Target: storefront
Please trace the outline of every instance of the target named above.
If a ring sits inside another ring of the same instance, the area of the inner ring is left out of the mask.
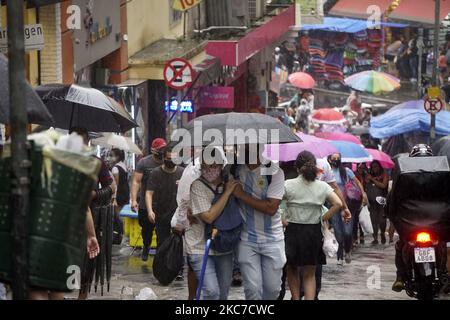
[[[262,22],[260,26],[250,32],[241,39],[222,41],[209,41],[206,50],[207,53],[220,59],[224,72],[224,80],[225,86],[230,86],[234,88],[234,94],[235,102],[234,111],[239,112],[265,112],[265,109],[268,105],[268,95],[274,62],[273,52],[276,44],[282,41],[290,31],[291,26],[295,25],[295,8],[292,6],[287,9],[282,10],[279,14]]]

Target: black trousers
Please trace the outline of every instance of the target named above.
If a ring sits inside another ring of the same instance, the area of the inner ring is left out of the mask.
[[[146,209],[139,209],[138,216],[139,225],[141,226],[142,231],[142,235],[144,248],[149,249],[152,241],[153,233],[154,228],[155,230],[155,225],[150,222],[148,218],[148,214]]]

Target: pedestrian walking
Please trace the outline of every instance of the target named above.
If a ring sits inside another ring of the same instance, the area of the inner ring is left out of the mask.
[[[87,219],[88,249],[85,255],[81,272],[81,285],[78,300],[87,300],[95,273],[99,272],[103,274],[104,270],[96,267],[100,261],[96,259],[106,260],[106,252],[100,250],[99,242],[103,240],[101,237],[102,232],[105,236],[107,231],[102,226],[106,215],[101,215],[101,208],[111,208],[113,196],[116,192],[117,186],[111,173],[105,161],[98,157],[101,162],[101,168],[98,176],[98,180],[94,190],[92,192],[91,204],[87,212]],[[90,140],[88,131],[85,128],[79,127],[69,129],[69,134],[75,133],[82,137],[84,145],[88,146]],[[97,229],[101,234],[96,234]]]
[[[284,194],[284,173],[276,164],[272,163],[265,165],[262,156],[264,145],[245,145],[240,148],[238,158],[239,164],[231,169],[231,173],[240,183],[234,191],[234,196],[239,200],[241,213],[244,223],[238,250],[238,258],[242,275],[246,300],[275,300],[279,295],[283,268],[286,262],[283,227],[280,214],[278,209]]]
[[[342,211],[342,202],[333,190],[327,183],[317,180],[317,174],[318,172],[316,160],[313,154],[307,151],[303,151],[297,158],[296,165],[299,174],[298,178],[286,181],[285,185],[286,213],[285,217],[287,222],[286,233],[286,248],[288,281],[293,300],[300,300],[300,285],[299,268],[302,267],[303,279],[305,294],[305,300],[314,300],[316,296],[316,282],[315,278],[316,266],[326,264],[326,257],[322,250],[323,244],[322,226],[321,221],[327,221],[336,213]],[[331,205],[330,209],[323,215],[323,206],[327,200]]]
[[[147,209],[145,203],[145,189],[150,175],[153,169],[157,168],[163,164],[163,156],[162,151],[167,145],[166,141],[161,138],[157,138],[152,142],[151,149],[151,153],[149,156],[145,157],[138,162],[133,178],[131,196],[131,207],[134,212],[138,212],[139,225],[141,226],[143,243],[142,256],[142,261],[147,261],[155,225],[149,219]]]
[[[331,220],[335,233],[336,239],[339,244],[337,255],[338,264],[342,266],[344,262],[344,252],[345,254],[345,263],[351,263],[351,251],[353,243],[353,237],[355,218],[359,213],[361,209],[361,205],[367,204],[367,195],[366,195],[363,187],[351,170],[343,165],[341,155],[338,153],[328,156],[328,160],[332,168],[337,184],[346,200],[346,203],[351,214],[351,219],[347,219],[335,214]],[[352,184],[356,190],[361,194],[361,200],[355,200],[350,197],[348,189],[345,187]]]
[[[184,169],[176,165],[173,161],[176,155],[170,147],[166,147],[163,152],[163,165],[154,169],[149,175],[145,192],[145,201],[149,222],[155,225],[157,240],[157,250],[166,239],[169,238],[171,231],[171,220],[177,208],[177,200],[176,202],[178,184]]]
[[[374,245],[378,244],[378,234],[380,231],[381,241],[382,245],[386,243],[386,217],[383,206],[379,204],[376,200],[377,197],[386,197],[388,188],[389,180],[388,174],[386,172],[382,167],[379,161],[375,160],[370,164],[370,170],[366,176],[366,190],[369,202],[369,210],[374,231],[373,235],[374,239],[372,243]]]
[[[237,181],[233,180],[226,182],[223,168],[226,160],[222,152],[216,148],[212,153],[214,160],[211,164],[204,160],[201,166],[201,177],[192,183],[190,195],[190,204],[193,216],[197,223],[191,223],[189,228],[185,229],[185,245],[188,258],[188,262],[195,274],[198,282],[200,280],[204,258],[207,259],[206,269],[204,275],[203,286],[202,291],[204,300],[227,300],[230,286],[232,281],[233,263],[233,251],[225,252],[218,252],[213,249],[210,250],[207,257],[204,256],[207,235],[206,234],[206,227],[213,224],[222,214],[229,214],[226,210],[229,201],[236,201],[232,196],[234,190],[238,183]]]
[[[117,149],[112,149],[109,156],[109,162],[111,166],[111,171],[114,177],[117,187],[115,198],[113,202],[114,208],[114,238],[113,242],[120,245],[123,234],[123,223],[120,217],[120,213],[125,205],[129,204],[130,200],[130,192],[129,181],[128,177],[129,175],[127,167],[124,162],[125,160],[125,151]]]

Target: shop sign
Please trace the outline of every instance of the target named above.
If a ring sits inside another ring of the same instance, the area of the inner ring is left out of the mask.
[[[181,103],[180,108],[177,100],[170,100],[170,106],[168,101],[165,102],[165,111],[168,112],[178,112],[178,111],[182,113],[193,113],[194,111],[193,102],[189,100],[183,101]]]
[[[42,50],[44,47],[44,36],[43,29],[41,24],[37,24],[33,25],[24,25],[25,50],[29,51],[36,50]],[[7,30],[0,27],[0,52],[6,52],[8,47],[8,35]]]
[[[234,107],[235,96],[233,87],[203,87],[200,92],[199,97],[199,104],[200,108],[208,108],[229,109],[233,109]]]
[[[175,10],[182,11],[186,11],[196,6],[202,2],[202,0],[174,0],[172,8]]]

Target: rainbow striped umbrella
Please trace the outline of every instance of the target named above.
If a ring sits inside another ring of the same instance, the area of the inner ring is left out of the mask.
[[[345,83],[351,88],[356,90],[374,94],[380,94],[387,93],[391,92],[400,88],[400,80],[389,74],[383,72],[373,71],[365,71],[353,75],[345,79]]]

